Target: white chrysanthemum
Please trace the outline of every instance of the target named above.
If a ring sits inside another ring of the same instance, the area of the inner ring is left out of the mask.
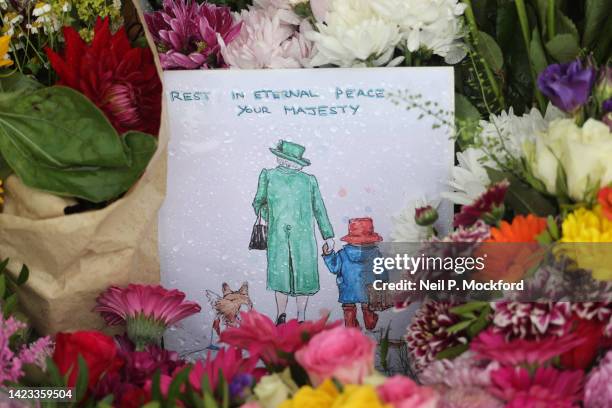
[[[376,66],[394,65],[402,61],[396,59],[391,61],[395,47],[401,39],[397,24],[380,16],[370,5],[370,0],[333,0],[323,22],[316,23],[318,31],[311,31],[306,37],[315,43],[316,54],[312,61],[312,66],[320,66],[330,64],[342,67],[364,66],[368,64]]]
[[[415,220],[415,215],[416,209],[429,205],[434,208],[437,209],[440,203],[438,200],[430,201],[426,199],[413,200],[401,211],[399,215],[393,217],[393,230],[390,235],[392,242],[422,242],[430,238],[432,231],[430,228],[418,225]]]
[[[462,60],[466,54],[465,46],[461,40],[464,34],[461,18],[466,6],[457,0],[373,0],[371,6],[378,13],[385,18],[395,22],[400,28],[401,34],[406,41],[406,45],[409,51],[413,52],[423,48],[427,49],[437,55],[444,57],[447,63],[455,64]]]
[[[485,166],[496,168],[495,163],[488,159],[484,151],[474,148],[469,148],[462,152],[458,152],[456,156],[459,165],[453,167],[451,180],[448,184],[454,191],[441,193],[441,196],[459,205],[467,205],[472,203],[487,189],[491,182],[487,172]]]
[[[532,108],[530,112],[520,116],[515,116],[512,106],[508,112],[503,112],[499,115],[491,115],[489,121],[480,121],[480,125],[482,129],[480,136],[481,141],[490,153],[495,155],[497,159],[505,163],[511,158],[518,159],[523,155],[523,147],[526,142],[533,142],[538,134],[547,130],[549,123],[556,119],[563,118],[566,116],[560,110],[550,104],[544,118],[538,109]]]
[[[243,22],[243,26],[238,37],[226,46],[220,37],[221,51],[225,62],[232,68],[247,69],[276,68],[302,68],[309,62],[312,45],[292,26],[281,21],[281,11],[271,14],[262,9],[253,8],[249,10],[243,10],[239,16]]]

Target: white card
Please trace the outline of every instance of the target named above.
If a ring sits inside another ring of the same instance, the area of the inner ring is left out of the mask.
[[[221,328],[234,322],[237,311],[248,309],[250,300],[254,308],[275,320],[277,316],[275,293],[278,283],[270,283],[267,251],[247,249],[256,218],[253,206],[262,169],[268,169],[266,180],[277,176],[278,156],[290,157],[288,162],[306,164],[291,149],[278,155],[271,151],[282,139],[305,148],[301,156],[311,163],[300,171],[307,174],[299,180],[316,180],[321,199],[334,232],[336,252],[344,245],[340,238],[348,234],[349,218],[371,217],[376,232],[388,243],[393,226],[393,219],[410,201],[424,196],[436,197],[446,189],[453,163],[454,143],[452,139],[454,95],[452,67],[417,68],[176,71],[164,72],[164,78],[171,134],[169,156],[167,197],[160,215],[160,248],[163,285],[185,291],[188,298],[202,304],[203,312],[182,322],[165,337],[170,348],[187,352],[200,351],[219,342],[213,327],[216,318]],[[288,297],[287,319],[296,318],[298,303],[293,295],[309,292],[306,319],[318,318],[321,310],[331,310],[333,320],[343,318],[336,276],[330,272],[321,257],[321,220],[304,210],[299,226],[290,233],[295,238],[296,229],[309,235],[307,247],[314,242],[316,254],[296,244],[290,251],[292,282]],[[391,310],[380,312],[376,328],[371,331],[375,337],[393,320],[391,337],[397,339],[403,336],[407,323]],[[287,222],[279,212],[298,212],[291,194],[275,197],[268,191],[276,222]],[[300,270],[308,270],[312,279],[312,264],[319,284],[315,294],[308,284],[300,290]],[[440,217],[450,223],[452,208],[443,205]],[[275,224],[275,247],[286,245]],[[358,304],[357,315],[362,328],[365,324]],[[248,292],[238,290],[244,282],[248,282]],[[406,100],[391,97],[401,92]],[[277,277],[284,272],[272,268]],[[223,282],[229,285],[223,294]],[[304,191],[294,191],[300,198]]]

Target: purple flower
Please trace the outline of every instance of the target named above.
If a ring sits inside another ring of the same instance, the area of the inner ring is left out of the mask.
[[[595,79],[596,74],[594,68],[590,67],[583,68],[582,62],[579,59],[572,62],[563,64],[554,64],[547,67],[538,77],[538,86],[542,93],[548,97],[555,106],[566,112],[574,112],[579,108],[586,103],[590,95]]]
[[[151,32],[160,53],[160,59],[163,69],[197,69],[222,68],[226,66],[220,51],[219,38],[226,44],[234,40],[240,32],[242,23],[235,23],[229,8],[206,3],[200,4],[192,0],[164,0],[163,10],[145,14],[145,19],[148,27]]]
[[[241,400],[247,397],[248,393],[246,391],[253,385],[254,381],[254,377],[249,374],[244,373],[238,375],[233,379],[229,385],[229,391],[231,396]]]

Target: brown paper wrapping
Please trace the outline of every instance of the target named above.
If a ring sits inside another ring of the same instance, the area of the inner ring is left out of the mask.
[[[30,270],[30,277],[27,283],[19,289],[19,305],[37,331],[42,334],[85,329],[105,329],[105,324],[97,313],[92,312],[96,297],[110,285],[125,285],[129,283],[160,283],[157,231],[157,216],[165,194],[168,133],[166,116],[165,98],[162,97],[162,117],[157,150],[143,176],[123,198],[100,210],[64,216],[62,209],[73,201],[29,189],[13,176],[6,181],[6,204],[0,216],[0,258],[10,257],[9,272],[15,276],[25,263]],[[139,5],[134,2],[140,21],[144,21]],[[149,46],[155,49],[150,36],[147,31]],[[162,73],[156,60],[161,80]]]

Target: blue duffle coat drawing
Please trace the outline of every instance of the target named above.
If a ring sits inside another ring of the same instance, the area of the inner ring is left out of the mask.
[[[339,296],[338,301],[343,304],[362,303],[368,303],[367,286],[371,284],[376,280],[388,281],[388,274],[386,271],[378,275],[373,273],[373,260],[377,257],[383,257],[377,245],[353,245],[347,244],[337,252],[333,252],[327,255],[323,255],[324,261],[330,272],[337,275],[336,280],[339,292]]]

